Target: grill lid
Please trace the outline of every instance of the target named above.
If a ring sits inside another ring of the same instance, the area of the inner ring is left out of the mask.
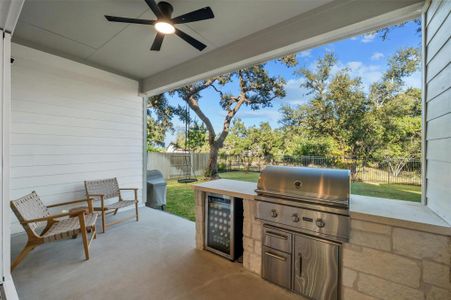
[[[256,191],[258,195],[286,198],[297,201],[321,202],[328,205],[336,205],[349,207],[350,187],[350,170],[317,168],[274,166],[267,166],[261,173],[258,182]]]

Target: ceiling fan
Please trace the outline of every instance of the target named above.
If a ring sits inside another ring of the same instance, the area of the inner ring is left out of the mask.
[[[145,0],[145,1],[157,18],[157,20],[152,20],[132,18],[120,17],[105,15],[106,19],[111,22],[116,22],[136,24],[147,25],[153,25],[157,32],[157,34],[151,46],[150,50],[155,51],[160,51],[165,34],[175,34],[200,51],[207,47],[206,45],[177,28],[174,25],[210,19],[214,18],[214,14],[210,7],[206,7],[181,15],[177,17],[171,18],[173,11],[173,7],[169,2],[162,1],[157,4],[154,0]]]

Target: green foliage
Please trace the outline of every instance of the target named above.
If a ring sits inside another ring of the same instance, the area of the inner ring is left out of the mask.
[[[268,122],[262,122],[258,127],[256,126],[246,127],[244,123],[239,119],[234,121],[230,134],[226,138],[222,152],[223,154],[239,156],[248,167],[255,161],[263,161],[261,160],[271,161],[276,158],[280,158],[283,154],[283,138],[281,130],[273,130]]]
[[[199,152],[208,150],[207,130],[205,125],[203,124],[199,124],[199,122],[195,121],[188,131],[188,141],[187,148],[193,151],[194,152]]]
[[[171,94],[177,94],[190,108],[196,114],[206,127],[208,134],[208,142],[210,155],[208,167],[204,175],[208,177],[218,177],[218,172],[217,159],[219,151],[223,146],[225,140],[229,134],[230,127],[235,116],[242,106],[250,107],[252,111],[271,106],[274,99],[285,97],[285,81],[282,77],[270,75],[266,69],[264,64],[258,64],[253,66],[238,70],[233,72],[194,83],[172,91]],[[200,106],[201,92],[207,89],[211,89],[217,92],[219,103],[221,107],[225,112],[225,116],[223,123],[222,131],[218,134],[216,132],[209,117],[203,111]],[[289,66],[296,64],[295,55],[280,58],[279,61]],[[227,84],[236,83],[240,90],[235,94],[225,91]],[[173,108],[174,113],[178,115],[183,115],[183,110],[181,107]],[[262,151],[269,151],[266,146]]]
[[[184,131],[179,131],[177,134],[175,144],[179,149],[185,149],[189,151],[196,152],[204,152],[208,150],[207,130],[204,124],[200,124],[198,121],[194,121],[188,129],[187,133]],[[188,142],[186,145],[186,133],[188,136]]]
[[[164,141],[167,131],[173,131],[173,125],[172,120],[174,112],[173,108],[169,105],[167,100],[164,95],[159,95],[147,98],[147,148],[150,153],[155,151],[159,152],[163,149],[164,145]]]
[[[388,69],[384,74],[381,80],[373,84],[370,88],[370,93],[369,97],[373,105],[379,108],[403,92],[404,78],[414,73],[418,69],[421,57],[420,50],[415,48],[407,48],[397,51],[389,60],[388,65]]]
[[[306,104],[294,106],[286,105],[280,109],[282,116],[280,123],[282,128],[274,129],[266,122],[247,128],[240,118],[235,120],[235,116],[243,105],[255,110],[271,106],[274,99],[282,98],[286,95],[284,78],[269,74],[264,64],[260,64],[191,84],[171,92],[178,95],[199,118],[200,122],[194,122],[188,132],[188,145],[185,146],[185,134],[179,134],[176,144],[181,148],[187,148],[193,151],[210,151],[210,161],[206,176],[215,177],[218,171],[217,158],[220,150],[222,154],[240,156],[246,166],[275,161],[287,155],[300,156],[353,157],[364,167],[375,161],[388,160],[393,174],[398,174],[408,160],[420,157],[421,135],[421,90],[414,88],[405,87],[405,78],[411,75],[418,70],[421,54],[417,48],[405,48],[398,51],[388,60],[387,69],[380,80],[371,85],[367,93],[363,87],[361,78],[353,77],[350,69],[337,65],[337,59],[333,53],[327,53],[317,61],[313,68],[301,68],[296,73],[303,78],[301,86],[306,90]],[[149,98],[149,110],[148,123],[149,149],[156,150],[163,145],[165,132],[172,129],[172,118],[176,116],[183,121],[192,122],[186,108],[179,106],[171,108],[163,94]],[[201,110],[202,90],[211,89],[217,93],[217,100],[225,113],[221,132],[216,132],[209,117]],[[290,55],[277,60],[289,66],[296,65],[296,55]],[[235,95],[225,91],[232,83],[238,84],[239,90]],[[392,162],[388,158],[398,158]],[[223,169],[227,166],[219,166]]]
[[[336,140],[330,137],[315,137],[311,138],[302,138],[296,139],[294,144],[293,151],[289,154],[297,157],[300,156],[316,156],[331,157],[342,156],[343,154]]]
[[[295,155],[340,155],[354,157],[365,165],[368,161],[378,159],[397,158],[397,163],[389,166],[394,174],[398,174],[408,160],[419,157],[421,141],[421,90],[414,88],[405,88],[404,79],[417,71],[420,60],[419,50],[414,48],[406,48],[396,52],[388,61],[388,67],[381,80],[372,84],[368,96],[364,91],[359,77],[352,78],[348,68],[337,69],[335,55],[328,53],[317,61],[314,70],[303,68],[297,72],[305,78],[302,86],[307,90],[307,94],[311,97],[309,102],[294,107],[286,105],[281,108],[282,117],[280,122],[284,132],[288,153]]]
[[[381,159],[384,158],[388,161],[390,169],[395,176],[399,174],[406,162],[414,158],[419,158],[421,154],[421,90],[414,88],[404,89],[404,78],[410,75],[416,71],[420,62],[420,54],[418,49],[410,48],[399,50],[389,61],[389,67],[381,81],[374,84],[371,88],[370,98],[374,105],[373,113],[377,116],[377,120],[383,125],[384,130],[380,138],[380,146],[375,148],[373,157]],[[387,92],[380,88],[386,87]],[[393,161],[391,158],[397,158]]]

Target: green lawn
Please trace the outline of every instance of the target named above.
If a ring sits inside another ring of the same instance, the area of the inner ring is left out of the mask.
[[[351,193],[354,194],[378,197],[404,200],[416,202],[421,202],[421,186],[393,184],[375,184],[356,182],[351,185]],[[175,214],[193,221],[195,220],[194,206],[194,194],[192,188],[192,184],[181,184],[174,180],[168,181],[167,200],[166,210],[171,213]],[[221,178],[253,182],[257,182],[259,173],[253,172],[248,173],[240,172],[229,172],[220,174]]]
[[[167,187],[167,200],[166,211],[174,214],[188,219],[195,222],[195,214],[194,210],[195,206],[194,197],[194,193],[192,189],[192,184],[183,184],[179,183],[175,180],[169,180]]]
[[[351,184],[351,192],[352,194],[369,196],[410,201],[415,202],[421,202],[421,186],[398,184],[375,184],[359,182],[356,182]]]

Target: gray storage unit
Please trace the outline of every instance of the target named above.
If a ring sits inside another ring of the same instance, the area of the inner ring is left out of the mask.
[[[167,184],[164,178],[162,173],[158,170],[147,170],[147,199],[146,206],[153,208],[156,208],[164,210],[166,205],[166,196]]]

